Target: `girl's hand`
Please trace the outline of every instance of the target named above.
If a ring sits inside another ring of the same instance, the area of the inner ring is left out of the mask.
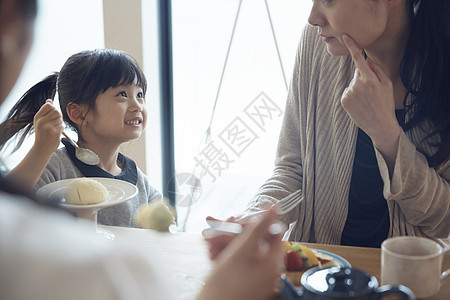
[[[374,145],[383,155],[387,163],[389,168],[394,166],[401,129],[395,115],[395,107],[393,86],[391,81],[385,74],[382,69],[369,58],[365,59],[360,48],[356,44],[348,35],[344,34],[342,37],[351,54],[353,60],[357,67],[353,79],[342,95],[341,104],[356,125],[364,131],[371,139]]]
[[[19,182],[22,188],[32,191],[49,161],[53,152],[57,149],[60,143],[60,137],[63,130],[62,116],[52,104],[52,100],[48,99],[46,102],[34,116],[35,141],[33,146],[27,154],[22,160],[7,176],[8,179]]]
[[[53,153],[58,148],[60,143],[60,139],[63,129],[63,121],[61,113],[55,108],[51,99],[48,99],[44,105],[39,110],[34,117],[35,140],[34,145],[35,150],[42,153],[49,154]]]
[[[283,269],[283,260],[284,258],[281,241],[282,233],[274,235],[269,232],[269,227],[278,220],[276,209],[272,209],[262,214],[258,221],[247,224],[243,233],[234,238],[226,249],[219,254],[216,261],[216,265],[211,275],[207,280],[204,287],[198,299],[233,299],[237,300],[242,299],[263,299],[272,293],[279,284],[280,275]]]

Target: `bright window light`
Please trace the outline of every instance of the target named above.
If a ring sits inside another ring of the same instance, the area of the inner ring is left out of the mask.
[[[223,218],[239,213],[273,171],[276,147],[287,94],[287,88],[292,74],[297,45],[311,7],[310,1],[287,0],[244,0],[241,5],[231,46],[230,41],[240,0],[173,0],[172,5],[173,34],[175,158],[176,172],[179,176],[179,199],[189,192],[189,181],[182,182],[185,175],[193,172],[195,166],[204,168],[204,175],[201,179],[201,191],[195,190],[201,197],[194,199],[189,211],[190,215],[185,230],[196,231],[207,226],[204,220],[207,215]],[[201,142],[209,124],[216,97],[217,105],[211,124],[211,140],[208,145]],[[185,203],[177,208],[182,222],[190,205]],[[229,57],[224,71],[224,65],[229,46]],[[223,73],[223,78],[219,94],[218,88]]]

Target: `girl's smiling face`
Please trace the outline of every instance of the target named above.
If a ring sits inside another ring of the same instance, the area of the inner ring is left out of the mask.
[[[139,138],[145,128],[147,119],[147,114],[144,96],[143,89],[135,84],[129,85],[122,85],[115,87],[108,88],[104,93],[98,95],[95,104],[95,110],[91,110],[86,117],[86,121],[87,128],[85,128],[83,134],[87,134],[92,137],[95,136],[96,139],[102,139],[106,142],[113,142],[122,143]]]
[[[313,4],[308,21],[310,24],[318,27],[318,32],[322,39],[322,41],[326,43],[328,52],[335,56],[349,55],[349,52],[342,39],[342,34],[346,33],[354,39],[360,48],[364,49],[371,46],[380,39],[386,31],[388,26],[388,6],[385,0],[313,0]]]

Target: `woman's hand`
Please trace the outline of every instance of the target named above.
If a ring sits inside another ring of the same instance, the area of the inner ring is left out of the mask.
[[[211,275],[206,282],[204,288],[198,298],[199,300],[208,299],[231,299],[236,300],[243,299],[247,300],[252,299],[264,299],[264,297],[270,295],[279,284],[280,275],[283,269],[283,259],[284,257],[281,242],[282,233],[273,235],[269,230],[270,225],[277,223],[278,217],[275,208],[261,214],[259,220],[249,223],[245,227],[244,232],[232,240],[226,249],[219,253],[216,260],[216,265]]]
[[[61,113],[55,108],[51,99],[48,99],[44,105],[39,110],[34,117],[35,141],[33,146],[37,152],[45,154],[52,154],[58,148],[60,143],[60,139],[63,129],[63,122]]]
[[[343,39],[352,56],[353,60],[357,67],[353,79],[342,95],[341,104],[356,125],[364,131],[371,139],[374,145],[384,157],[390,169],[393,168],[395,161],[401,129],[395,115],[395,107],[393,86],[391,81],[385,74],[382,69],[369,58],[365,59],[360,48],[357,45],[349,36],[344,34]]]

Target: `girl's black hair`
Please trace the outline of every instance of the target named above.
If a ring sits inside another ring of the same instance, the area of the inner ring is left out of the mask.
[[[412,117],[406,124],[406,131],[418,126],[428,131],[427,138],[431,146],[436,147],[436,151],[430,155],[426,155],[430,166],[436,166],[449,160],[450,156],[450,0],[410,0],[410,8],[413,15],[410,35],[401,64],[401,78],[408,92],[405,102],[405,107],[412,112]],[[430,133],[428,127],[426,120],[430,121],[433,129]],[[412,99],[411,103],[406,100],[410,95]]]
[[[77,127],[71,121],[66,112],[66,108],[69,103],[85,104],[91,109],[95,109],[95,101],[98,95],[110,88],[125,84],[130,84],[134,83],[143,89],[145,95],[148,84],[143,73],[135,59],[130,55],[122,51],[106,49],[97,49],[77,53],[68,58],[59,73],[54,73],[32,87],[22,96],[9,113],[6,120],[0,126],[0,150],[4,147],[7,141],[11,139],[16,133],[21,132],[19,141],[14,150],[19,148],[27,134],[33,131],[33,117],[48,98],[53,98],[57,92],[64,121],[77,131]]]

